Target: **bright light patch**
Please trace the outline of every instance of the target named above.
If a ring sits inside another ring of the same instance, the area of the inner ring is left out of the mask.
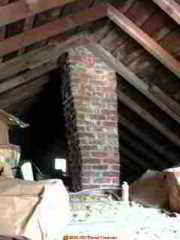
[[[33,173],[32,166],[30,162],[25,162],[21,167],[21,169],[24,181],[25,180],[34,181]]]
[[[63,170],[61,171],[66,172],[66,159],[62,158],[56,158],[55,161],[55,169],[58,170]]]

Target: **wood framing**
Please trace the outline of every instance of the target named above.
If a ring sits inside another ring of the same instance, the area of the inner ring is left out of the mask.
[[[149,169],[153,167],[152,166],[150,162],[149,164],[148,161],[146,161],[139,156],[138,156],[135,154],[134,153],[131,148],[130,150],[127,146],[126,147],[122,141],[121,143],[120,152],[124,153],[122,154],[124,155],[129,159],[130,159],[135,163],[139,165],[143,168],[145,169]]]
[[[83,37],[83,33],[66,39],[61,38],[63,37],[57,37],[59,38],[53,40],[53,42],[46,46],[31,51],[27,53],[12,59],[7,62],[0,64],[0,81],[4,79],[8,78],[21,72],[26,70],[35,69],[36,67],[40,67],[41,65],[46,64],[49,62],[57,60],[59,56],[73,46],[77,46],[87,44],[87,40]]]
[[[13,3],[11,3],[2,7],[0,7],[0,27],[11,23],[34,15],[54,8],[63,6],[63,5],[77,1],[78,0],[42,0],[32,1],[24,0],[20,0]]]
[[[33,29],[26,32],[21,33],[16,36],[8,38],[0,42],[0,56],[3,56],[7,54],[23,48],[34,43],[39,42],[44,40],[58,35],[72,29],[97,20],[107,16],[107,8],[105,4],[102,4],[88,9],[82,12],[69,16],[63,18],[43,25],[39,27],[33,28]]]
[[[160,122],[155,118],[148,112],[140,106],[133,100],[123,93],[124,92],[119,91],[118,94],[118,99],[134,112],[137,114],[143,119],[151,125],[156,129],[163,135],[176,145],[180,147],[180,138],[176,135],[169,129],[166,127]]]
[[[131,138],[126,132],[121,129],[119,130],[120,136],[119,135],[120,140],[121,138],[127,142],[129,146],[136,149],[138,152],[142,153],[142,154],[146,159],[146,160],[151,162],[152,160],[152,165],[153,165],[160,169],[160,168],[162,169],[164,167],[168,167],[168,165],[166,161],[164,161],[155,154],[149,149],[145,147],[140,143]],[[148,151],[148,156],[146,156],[147,154]]]
[[[155,3],[165,12],[175,21],[180,25],[180,6],[176,1],[172,0],[151,0]]]
[[[0,95],[0,108],[5,109],[6,109],[12,105],[17,103],[23,101],[30,96],[36,95],[37,94],[41,91],[43,86],[47,83],[49,82],[49,80],[48,76],[42,76],[42,77],[36,80],[32,81],[31,82],[14,89],[5,94]]]
[[[159,107],[171,117],[179,123],[180,123],[180,108],[177,103],[171,99],[171,103],[173,101],[173,106],[177,106],[173,108],[173,109],[169,107],[169,103],[167,106],[167,102],[170,101],[170,97],[163,93],[163,96],[166,96],[166,101],[162,100],[162,92],[160,89],[158,94],[156,89],[159,89],[156,85],[153,90],[152,85],[150,86],[138,77],[129,69],[123,64],[116,59],[112,54],[107,51],[100,45],[96,43],[93,39],[89,37],[89,45],[87,45],[87,49],[88,48],[97,56],[101,58],[108,65],[113,69],[121,76],[150,100]],[[156,94],[154,94],[155,88],[156,90]]]
[[[130,121],[126,118],[124,118],[121,114],[119,117],[119,124],[126,128],[127,129],[134,135],[140,139],[161,155],[162,155],[162,158],[169,162],[173,164],[177,162],[178,164],[179,160],[179,157],[172,152],[168,151],[164,146],[159,144],[154,138],[152,141],[151,137],[144,133],[143,129],[138,128],[134,123]]]
[[[35,79],[40,77],[43,75],[48,73],[53,70],[57,68],[58,64],[57,65],[57,61],[53,62],[51,62],[44,64],[43,65],[32,70],[27,71],[26,73],[23,73],[19,75],[18,76],[5,81],[0,83],[0,94],[5,93],[5,92],[10,90],[14,88],[27,83],[33,79]]]
[[[118,26],[130,36],[135,40],[143,47],[152,55],[179,78],[180,78],[180,62],[178,61],[170,54],[164,49],[154,40],[147,34],[142,30],[135,24],[119,11],[115,8],[109,4],[108,3],[107,13],[109,18]]]

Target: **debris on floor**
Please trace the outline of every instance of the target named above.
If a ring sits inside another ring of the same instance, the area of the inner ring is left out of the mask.
[[[82,236],[85,240],[88,236],[95,237],[101,236],[110,237],[115,237],[116,239],[133,240],[156,240],[160,239],[167,240],[180,240],[180,214],[171,212],[159,207],[146,206],[136,202],[131,201],[129,206],[119,199],[115,199],[116,193],[115,195],[104,193],[105,191],[94,192],[92,191],[82,191],[82,192],[71,195],[71,210],[72,214],[70,223],[65,230],[65,236],[69,236],[80,239]]]

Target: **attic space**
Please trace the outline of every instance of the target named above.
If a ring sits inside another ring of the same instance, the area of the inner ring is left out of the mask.
[[[54,158],[67,159],[67,171],[74,191],[93,187],[111,186],[117,187],[124,181],[132,182],[148,169],[161,171],[179,163],[180,133],[179,79],[180,75],[179,50],[179,1],[175,0],[166,8],[167,0],[135,0],[119,1],[115,0],[93,1],[72,0],[53,3],[47,0],[42,10],[38,3],[28,3],[36,12],[30,11],[27,19],[22,5],[17,1],[7,2],[2,5],[0,10],[2,21],[2,40],[0,44],[0,54],[1,58],[0,71],[0,108],[18,117],[30,124],[29,128],[12,130],[10,135],[12,143],[21,147],[21,161],[30,160],[46,175],[50,177],[54,174]]]
[[[0,0],[0,200],[7,207],[0,206],[0,212],[7,208],[9,200],[5,201],[1,199],[10,195],[35,194],[40,203],[42,191],[60,186],[62,192],[58,191],[49,195],[52,201],[48,210],[53,210],[56,215],[62,206],[65,215],[58,214],[57,222],[67,223],[61,217],[68,218],[69,199],[72,214],[67,236],[62,240],[76,240],[72,227],[77,224],[84,235],[88,237],[88,227],[95,232],[93,214],[106,220],[116,216],[117,229],[121,226],[122,232],[130,227],[135,237],[130,239],[139,239],[138,233],[143,232],[142,239],[165,239],[180,240],[180,232],[175,223],[179,220],[180,206],[180,167],[180,22],[180,0]],[[30,230],[31,223],[25,227],[31,240],[49,240],[60,239],[56,235],[58,230],[51,213],[42,219],[45,235],[44,239],[38,222],[37,232]],[[8,209],[0,218],[0,234],[12,226],[12,235],[17,231],[22,237],[22,232],[11,223],[5,228],[1,228],[9,213]],[[155,215],[160,217],[160,226],[174,226],[159,230],[153,228],[157,221],[149,216],[146,207],[150,208]],[[146,220],[136,222],[142,226],[136,226],[134,219],[139,218],[141,210],[145,220],[148,215],[149,224]],[[47,237],[53,224],[53,237]],[[12,222],[16,222],[12,206]],[[104,226],[101,218],[101,229],[111,229]],[[81,223],[89,225],[83,229]],[[5,189],[12,184],[11,190]],[[176,220],[172,224],[172,215]],[[22,213],[20,204],[17,208]],[[27,203],[24,208],[32,205]],[[150,237],[146,238],[147,231]],[[121,225],[118,219],[122,219]],[[60,203],[58,204],[55,195]]]

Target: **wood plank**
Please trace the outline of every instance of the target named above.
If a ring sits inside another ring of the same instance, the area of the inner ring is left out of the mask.
[[[135,24],[119,11],[117,9],[110,5],[109,4],[107,9],[108,15],[108,17],[123,30],[128,34],[134,39],[151,54],[157,59],[166,67],[172,72],[179,78],[180,78],[180,63],[170,54],[164,49],[155,41],[147,34],[143,31]]]
[[[121,162],[120,164],[122,164],[122,163],[125,164],[126,168],[129,169],[129,170],[134,172],[135,170],[135,173],[144,171],[144,168],[140,165],[138,165],[133,161],[125,156],[124,155],[120,149],[121,153],[120,151]]]
[[[120,127],[119,133],[120,133],[119,137],[121,141],[122,138],[125,142],[127,142],[129,146],[136,149],[148,162],[152,162],[152,166],[156,166],[157,168],[162,170],[164,168],[169,166],[167,162],[163,160],[157,155],[140,142],[133,139],[132,138],[132,137],[123,130]],[[147,153],[148,151],[148,155]]]
[[[128,107],[151,125],[167,138],[172,142],[179,147],[180,147],[180,138],[176,135],[169,129],[166,127],[160,122],[155,118],[148,112],[139,105],[133,100],[123,93],[124,92],[119,91],[118,94],[118,99]]]
[[[33,26],[35,18],[33,15],[32,17],[30,17],[26,18],[24,22],[24,26],[23,31],[27,31],[33,28]],[[18,55],[20,55],[24,53],[25,52],[25,48],[22,48],[18,53]]]
[[[180,106],[168,96],[164,93],[156,86],[153,84],[149,85],[142,80],[124,65],[115,58],[112,54],[107,51],[101,46],[95,42],[92,38],[88,37],[89,41],[89,45],[87,45],[87,49],[88,48],[97,56],[101,58],[108,65],[127,81],[155,104],[162,110],[179,123],[180,123]],[[170,103],[167,104],[168,101],[171,102],[173,101],[173,110],[171,105],[171,107],[170,108]],[[161,96],[166,96],[166,100]],[[158,92],[157,94],[157,89],[159,90]],[[156,88],[156,92],[155,94],[155,90]]]
[[[82,44],[82,45],[87,43],[87,41],[83,36],[83,34],[78,34],[80,35],[69,37],[71,38],[64,39],[60,37],[54,39],[53,42],[46,46],[32,51],[17,57],[4,63],[0,64],[0,81],[4,79],[8,78],[21,72],[27,70],[34,69],[37,67],[47,63],[51,61],[55,61],[62,53],[66,51],[73,46],[78,46]]]
[[[24,0],[20,0],[13,3],[11,3],[2,7],[0,7],[0,27],[28,17],[30,17],[36,14],[40,13],[44,11],[58,7],[65,6],[63,5],[68,4],[76,1],[78,0],[50,0],[52,1],[46,0],[41,0],[33,1],[27,0],[29,1]]]
[[[107,8],[105,4],[103,4],[88,9],[88,10],[69,16],[57,20],[43,25],[43,26],[38,27],[23,33],[16,35],[18,36],[11,37],[5,40],[0,42],[0,56],[2,56],[9,53],[20,49],[32,44],[36,42],[42,41],[49,38],[65,32],[79,26],[95,21],[104,17],[106,17],[107,13]]]
[[[35,95],[42,91],[44,85],[49,82],[49,77],[47,76],[42,76],[42,77],[30,82],[30,83],[23,85],[20,87],[12,90],[7,93],[0,95],[0,108],[2,109],[6,109],[12,105],[13,105],[19,102],[24,101],[27,97]]]
[[[12,89],[21,85],[29,82],[33,79],[39,78],[40,77],[45,74],[46,74],[51,71],[57,68],[58,66],[58,65],[57,61],[53,62],[50,62],[34,69],[21,74],[16,77],[10,79],[2,82],[0,84],[0,94],[1,94]]]
[[[152,167],[152,165],[146,161],[141,157],[136,155],[135,153],[134,155],[134,151],[126,146],[125,146],[123,142],[121,142],[120,151],[120,155],[121,153],[122,152],[124,156],[125,156],[129,159],[130,159],[135,163],[139,165],[143,168],[146,169],[151,169]]]
[[[179,158],[175,153],[171,152],[164,147],[163,145],[158,143],[155,139],[151,139],[149,135],[145,134],[143,131],[143,129],[138,128],[134,123],[130,121],[126,118],[124,118],[121,114],[119,117],[119,121],[120,125],[121,125],[127,129],[133,134],[137,137],[141,139],[142,141],[148,145],[157,152],[162,155],[162,158],[173,164],[177,164],[175,163],[179,162]]]
[[[19,103],[20,102],[18,102],[14,104],[13,104],[7,108],[5,108],[5,110],[11,113],[16,115],[18,117],[23,118],[29,111],[33,104],[35,104],[38,100],[38,93],[37,95],[33,95],[33,97],[28,97]]]
[[[151,0],[156,4],[165,12],[175,21],[180,25],[180,6],[176,1],[172,0]]]
[[[5,38],[6,32],[6,26],[2,26],[4,27],[0,27],[0,41],[1,41]],[[5,5],[8,4],[9,0],[4,0],[0,2],[0,8]],[[3,60],[3,58],[0,58],[0,64]]]

